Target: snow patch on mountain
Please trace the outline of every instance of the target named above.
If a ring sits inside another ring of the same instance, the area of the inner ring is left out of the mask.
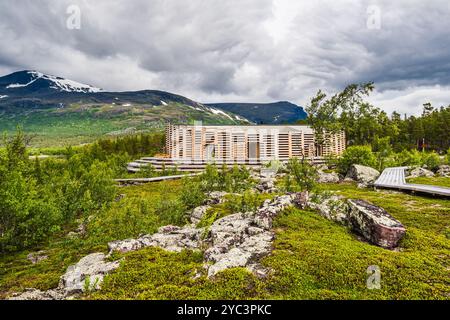
[[[71,92],[76,92],[91,93],[98,92],[102,91],[102,89],[91,86],[74,81],[58,77],[51,75],[44,74],[40,72],[34,71],[26,71],[31,77],[31,81],[24,83],[17,83],[9,84],[5,89],[12,89],[17,88],[26,87],[30,85],[39,79],[43,79],[51,82],[50,88],[60,91]]]
[[[220,110],[213,108],[209,108],[210,111],[214,114],[219,115],[223,115],[227,117],[232,120],[234,119],[230,116],[230,115],[226,113],[221,110]]]
[[[162,105],[167,106],[168,104],[162,100],[160,101]]]

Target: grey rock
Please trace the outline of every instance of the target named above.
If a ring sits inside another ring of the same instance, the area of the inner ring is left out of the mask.
[[[119,267],[119,261],[115,261],[111,262],[105,261],[105,254],[101,253],[93,253],[81,259],[77,264],[69,266],[65,274],[61,277],[59,287],[63,291],[65,296],[84,292],[87,289],[92,290],[99,289],[105,275],[111,272]]]
[[[433,177],[434,175],[435,174],[431,171],[424,168],[418,167],[413,169],[409,172],[408,178],[425,177]]]
[[[49,257],[45,254],[46,252],[42,250],[41,251],[29,253],[27,256],[27,260],[31,261],[32,264],[35,264],[43,260],[49,259],[47,258]]]
[[[339,196],[334,195],[328,196],[317,195],[309,200],[307,206],[312,209],[317,210],[319,214],[327,219],[331,220],[344,225],[348,224],[348,214],[349,208],[344,198]]]
[[[209,193],[208,198],[205,202],[206,205],[210,205],[223,203],[225,196],[229,193],[222,191],[214,191]]]
[[[318,175],[317,182],[320,183],[335,183],[339,182],[340,179],[338,174],[335,172],[333,172],[327,173],[320,170],[318,171]]]
[[[108,248],[110,252],[115,251],[117,251],[123,253],[140,249],[144,246],[143,245],[138,239],[126,239],[124,240],[119,240],[113,241],[108,243]]]
[[[37,289],[29,288],[24,291],[25,292],[20,293],[16,293],[9,297],[8,300],[62,300],[66,298],[64,294],[61,291],[57,290],[52,290],[42,291]]]
[[[190,216],[190,219],[193,224],[198,224],[201,220],[205,214],[206,212],[210,207],[209,205],[205,205],[201,206],[194,208]]]
[[[369,185],[371,184],[379,177],[380,173],[379,171],[373,168],[365,166],[354,164],[350,167],[350,168],[348,172],[347,171],[346,179],[351,179],[360,183],[363,185]]]
[[[110,252],[116,251],[124,253],[126,252],[138,250],[147,247],[159,247],[170,251],[179,252],[185,249],[190,249],[194,250],[199,248],[200,245],[201,235],[204,230],[203,228],[195,228],[188,226],[182,228],[170,225],[159,228],[159,232],[152,235],[144,235],[136,239],[129,239],[114,241],[107,244]]]
[[[441,165],[438,167],[437,174],[438,176],[445,177],[450,177],[450,165]]]
[[[351,227],[356,231],[362,235],[369,241],[374,244],[382,247],[391,249],[398,246],[398,242],[402,239],[406,232],[405,227],[382,208],[369,203],[363,200],[347,200],[350,207],[348,215],[348,219]]]

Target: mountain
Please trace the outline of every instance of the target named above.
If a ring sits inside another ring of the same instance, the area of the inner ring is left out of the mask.
[[[154,90],[148,90],[121,92],[108,92],[96,87],[60,77],[29,70],[24,70],[0,77],[0,131],[13,132],[19,124],[23,127],[25,132],[36,136],[32,143],[37,146],[60,145],[82,143],[86,143],[96,139],[100,136],[161,129],[166,122],[179,123],[191,123],[197,119],[206,124],[212,124],[293,123],[300,119],[304,119],[306,115],[302,108],[289,102],[282,102],[263,104],[234,103],[202,104],[182,96],[167,92]]]
[[[182,96],[163,91],[149,90],[122,92],[108,92],[101,89],[74,81],[36,71],[24,70],[0,78],[0,131],[13,132],[17,125],[22,125],[26,132],[35,135],[34,144],[40,146],[82,143],[89,142],[103,135],[115,135],[146,130],[161,129],[166,122],[191,123],[195,120],[199,120],[206,124],[247,124],[251,122],[241,116],[213,107],[204,105]]]
[[[307,114],[302,107],[286,101],[279,101],[281,102],[269,103],[217,103],[205,104],[208,106],[214,107],[224,111],[233,113],[241,116],[257,124],[276,124],[295,123],[296,121],[306,119]]]
[[[33,95],[46,95],[57,92],[66,92],[71,93],[75,92],[84,93],[92,93],[101,91],[101,89],[92,86],[79,83],[75,81],[69,80],[59,77],[44,74],[37,71],[28,71],[26,70],[13,73],[9,75],[0,78],[0,92],[2,96],[18,97],[32,94]]]

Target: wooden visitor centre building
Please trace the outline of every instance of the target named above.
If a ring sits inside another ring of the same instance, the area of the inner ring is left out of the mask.
[[[166,152],[169,158],[180,161],[187,161],[239,163],[255,162],[259,163],[274,160],[286,161],[293,157],[322,158],[333,154],[340,155],[345,149],[346,144],[344,131],[336,134],[325,134],[323,144],[318,144],[316,140],[314,130],[305,125],[185,125],[177,125],[167,124],[166,129]]]
[[[315,133],[309,126],[303,125],[187,125],[180,125],[167,124],[165,129],[166,133],[166,155],[162,157],[145,157],[128,164],[128,171],[137,172],[150,165],[157,171],[170,169],[193,172],[203,170],[208,163],[223,164],[234,164],[245,165],[251,168],[259,168],[263,165],[273,160],[286,161],[293,157],[301,158],[304,156],[314,163],[323,163],[326,156],[333,155],[339,156],[345,150],[346,144],[344,131],[336,134],[325,134],[322,145],[317,143]]]

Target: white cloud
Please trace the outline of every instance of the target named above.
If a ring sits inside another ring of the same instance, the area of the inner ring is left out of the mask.
[[[39,1],[24,0],[11,5],[6,1],[0,2],[0,72],[6,73],[23,69],[35,69],[111,90],[161,89],[180,94],[198,101],[214,102],[237,101],[245,102],[287,100],[304,106],[319,88],[334,93],[350,83],[374,81],[378,90],[371,99],[390,112],[394,107],[408,113],[420,113],[422,102],[435,100],[437,104],[450,104],[450,42],[448,38],[450,8],[446,0],[433,0],[425,2],[417,0],[341,1],[237,0],[218,1],[144,0],[108,0],[86,1],[81,0]],[[66,25],[66,7],[77,3],[81,10],[81,30],[67,30]],[[379,6],[381,14],[381,29],[367,29],[367,8],[371,5]]]

